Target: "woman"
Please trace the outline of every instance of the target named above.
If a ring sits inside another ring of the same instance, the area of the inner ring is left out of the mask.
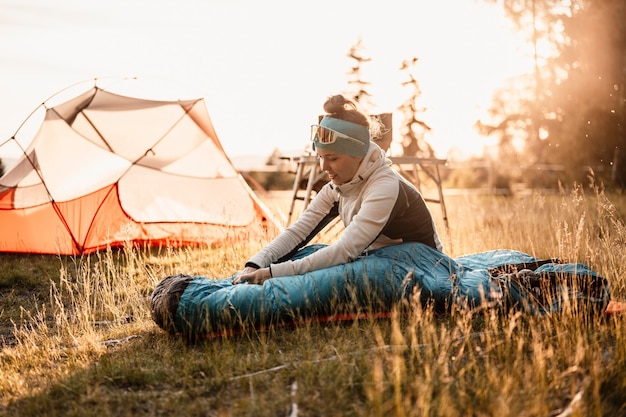
[[[325,115],[319,125],[312,126],[311,139],[322,168],[330,180],[319,192],[297,221],[246,262],[245,267],[232,282],[236,283],[262,284],[267,279],[301,274],[353,261],[368,250],[405,242],[421,242],[442,252],[442,246],[431,214],[418,190],[395,171],[381,148],[371,141],[371,133],[378,131],[378,125],[370,122],[367,116],[358,110],[355,104],[339,94],[329,98],[324,105]],[[296,261],[290,258],[303,247],[336,216],[341,216],[345,229],[336,242]]]

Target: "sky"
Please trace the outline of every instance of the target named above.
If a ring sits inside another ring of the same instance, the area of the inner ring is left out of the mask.
[[[402,122],[397,109],[412,92],[401,84],[408,76],[399,69],[403,61],[418,57],[416,73],[422,92],[419,104],[427,108],[421,118],[433,128],[427,139],[441,158],[451,155],[450,148],[462,155],[479,154],[488,141],[480,138],[472,125],[487,111],[493,91],[513,76],[530,71],[533,61],[520,35],[515,34],[499,6],[479,0],[318,0],[314,1],[258,0],[0,0],[0,144],[11,138],[23,122],[42,102],[69,86],[98,79],[97,84],[116,93],[122,79],[135,77],[150,87],[148,98],[205,98],[209,114],[225,151],[234,161],[269,156],[275,148],[290,156],[306,148],[310,129],[328,96],[349,90],[348,73],[355,62],[348,57],[349,49],[361,40],[362,54],[372,60],[362,65],[362,78],[370,83],[368,90],[376,106],[368,109],[372,113],[393,112],[396,129]],[[33,136],[23,127],[16,137],[23,143]],[[0,158],[9,157],[13,148],[0,146]]]

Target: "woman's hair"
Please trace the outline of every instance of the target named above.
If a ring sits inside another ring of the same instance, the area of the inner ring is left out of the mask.
[[[372,138],[376,138],[380,135],[381,127],[380,121],[375,118],[371,118],[364,112],[359,109],[356,103],[347,99],[342,95],[338,95],[330,96],[323,105],[324,110],[328,116],[357,124],[368,127]]]

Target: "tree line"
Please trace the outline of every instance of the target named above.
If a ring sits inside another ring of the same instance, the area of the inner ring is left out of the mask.
[[[502,5],[507,15],[524,34],[533,47],[534,73],[513,80],[496,93],[490,111],[490,120],[476,122],[482,134],[497,135],[499,143],[498,160],[513,165],[541,164],[564,167],[565,180],[583,181],[590,170],[607,184],[626,187],[626,2],[621,0],[484,0]],[[521,149],[515,147],[515,139],[522,141]]]

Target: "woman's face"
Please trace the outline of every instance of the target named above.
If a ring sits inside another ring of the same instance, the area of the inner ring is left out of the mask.
[[[352,156],[334,152],[327,150],[318,148],[317,152],[322,170],[326,172],[333,184],[340,185],[347,183],[354,177],[362,160],[362,158]]]

